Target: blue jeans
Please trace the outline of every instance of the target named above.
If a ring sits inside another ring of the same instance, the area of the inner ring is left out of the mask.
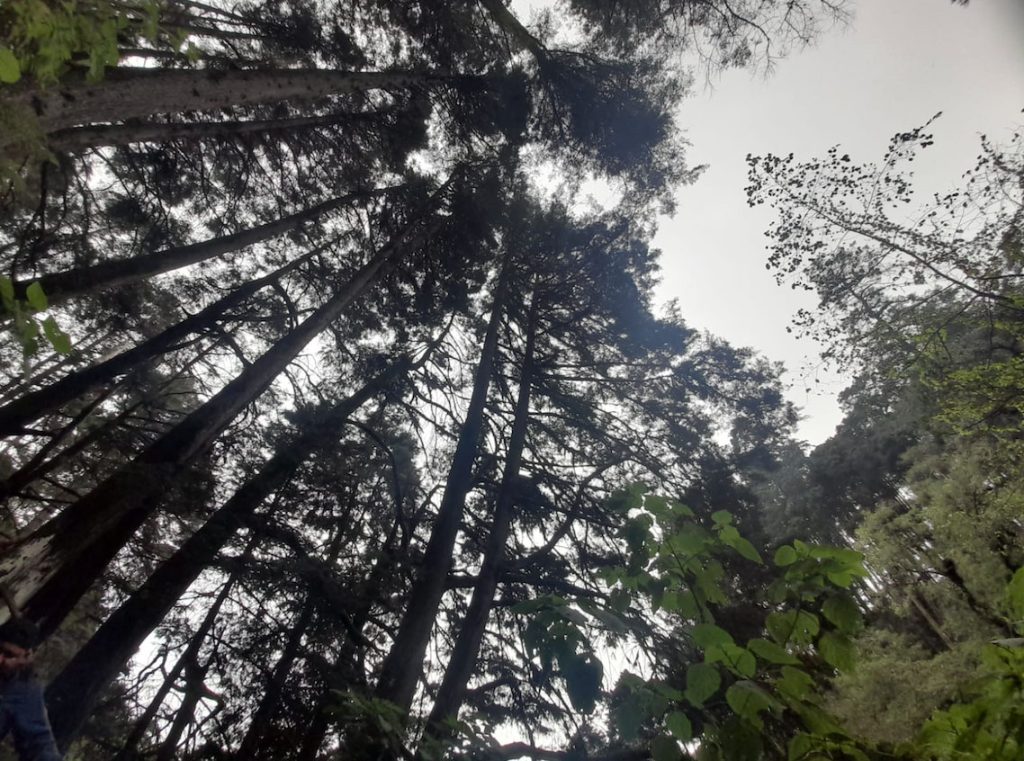
[[[61,756],[56,747],[46,712],[42,685],[34,679],[21,679],[15,678],[0,686],[0,741],[11,731],[20,761],[61,761]]]

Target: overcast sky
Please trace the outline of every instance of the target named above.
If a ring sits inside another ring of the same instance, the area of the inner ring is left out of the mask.
[[[915,164],[923,195],[950,188],[974,162],[981,132],[999,140],[1024,119],[1024,0],[974,0],[967,8],[941,0],[856,0],[853,23],[824,36],[813,49],[795,53],[780,63],[769,78],[735,70],[718,79],[712,91],[697,90],[683,105],[679,117],[691,143],[689,163],[711,165],[698,182],[679,191],[677,217],[663,222],[655,242],[663,251],[663,282],[658,296],[678,299],[682,313],[692,327],[709,330],[737,345],[750,346],[787,365],[792,400],[805,411],[798,435],[813,444],[826,440],[842,417],[834,398],[846,383],[838,376],[815,369],[817,347],[808,340],[798,341],[785,332],[791,316],[801,304],[791,289],[778,287],[764,267],[767,209],[750,210],[745,204],[746,155],[773,152],[811,158],[840,143],[856,162],[880,160],[891,136],[924,123],[939,110],[945,114],[932,127],[937,142]]]

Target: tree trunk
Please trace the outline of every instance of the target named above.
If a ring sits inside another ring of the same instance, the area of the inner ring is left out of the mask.
[[[306,102],[326,97],[377,89],[405,89],[478,78],[439,73],[374,71],[368,72],[312,69],[188,70],[118,67],[108,71],[102,81],[90,84],[83,79],[40,91],[25,87],[17,94],[6,99],[13,105],[23,105],[34,109],[43,132],[50,133],[78,126],[190,111],[210,111],[291,100]]]
[[[115,147],[148,142],[159,143],[177,140],[193,141],[207,139],[221,139],[256,133],[279,132],[345,124],[355,126],[380,121],[385,112],[362,112],[334,113],[318,116],[263,120],[208,122],[188,122],[150,123],[119,125],[100,125],[67,129],[52,133],[47,141],[52,150],[74,153],[97,147]]]
[[[526,335],[526,342],[512,429],[491,529],[481,569],[477,579],[467,613],[463,621],[427,723],[427,735],[440,739],[450,735],[450,727],[444,723],[447,718],[456,718],[464,697],[468,680],[472,675],[496,591],[515,506],[515,485],[518,478],[529,420],[529,409],[534,367],[535,341],[538,296],[534,295],[529,312]]]
[[[409,592],[409,602],[401,621],[396,638],[383,663],[376,691],[377,697],[390,701],[406,711],[411,706],[419,674],[439,605],[444,592],[457,536],[462,520],[465,498],[471,486],[472,472],[482,430],[484,410],[495,358],[499,328],[506,304],[511,265],[507,255],[495,289],[488,326],[475,374],[472,396],[459,437],[436,520],[421,563],[419,573]]]
[[[175,713],[175,717],[169,730],[159,747],[154,761],[173,761],[177,754],[178,745],[187,727],[194,721],[196,709],[205,691],[205,679],[209,670],[210,662],[200,665],[196,659],[184,663],[185,685],[183,698]]]
[[[287,642],[264,688],[262,697],[237,751],[234,755],[240,761],[250,761],[260,756],[259,748],[270,726],[273,715],[277,708],[287,679],[298,657],[302,640],[312,621],[316,606],[313,594],[308,594],[297,620],[293,623]]]
[[[309,342],[336,319],[400,254],[415,248],[443,224],[441,219],[427,224],[412,224],[373,256],[341,290],[216,394],[135,458],[34,533],[17,541],[0,562],[0,583],[7,587],[30,619],[38,623],[45,636],[49,635],[157,506],[157,500],[248,404],[255,400]],[[5,609],[0,615],[5,621],[10,615]],[[410,235],[411,227],[420,228]]]
[[[351,415],[372,397],[392,384],[409,367],[405,361],[400,361],[347,399],[315,416],[317,422],[286,445],[279,447],[272,458],[221,507],[112,614],[50,684],[46,693],[54,735],[60,747],[66,748],[78,733],[100,693],[119,672],[144,640],[163,619],[181,596],[269,495],[287,481],[306,458],[317,448],[337,436],[337,429]]]
[[[185,651],[179,657],[142,715],[134,724],[124,744],[112,761],[135,761],[138,747],[167,696],[188,662],[197,658],[203,643],[212,629],[220,610],[237,580],[240,572],[256,543],[255,539],[250,541],[242,557],[242,562],[228,578],[197,630],[190,639]]]
[[[358,191],[334,198],[290,215],[238,232],[191,244],[143,254],[125,259],[105,261],[89,266],[15,281],[15,291],[23,297],[29,284],[39,282],[51,305],[107,288],[122,285],[194,264],[277,237],[325,214],[353,203],[372,199],[396,191],[396,186],[366,191]]]
[[[140,344],[96,365],[71,373],[55,383],[24,395],[0,408],[0,436],[20,435],[26,425],[97,387],[139,367],[144,362],[171,350],[175,343],[188,336],[210,328],[217,318],[268,285],[275,283],[286,274],[314,256],[326,247],[320,246],[267,275],[242,285],[229,294],[214,302],[195,314],[171,326]]]

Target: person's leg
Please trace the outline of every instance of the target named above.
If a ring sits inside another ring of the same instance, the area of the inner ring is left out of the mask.
[[[20,761],[61,761],[61,756],[56,747],[46,712],[42,685],[33,679],[17,683],[18,688],[10,706],[10,714],[15,744]]]

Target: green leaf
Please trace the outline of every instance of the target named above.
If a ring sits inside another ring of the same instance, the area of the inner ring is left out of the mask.
[[[604,625],[607,630],[620,634],[627,633],[628,628],[621,618],[611,612],[598,608],[594,608],[588,611]]]
[[[723,662],[734,672],[741,677],[753,677],[756,672],[756,660],[753,654],[744,648],[731,643],[709,647],[706,652],[706,660],[711,663]]]
[[[566,659],[565,663],[560,663],[562,675],[565,680],[568,694],[573,707],[586,714],[592,713],[596,706],[597,700],[600,694],[603,675],[603,663],[591,655]]]
[[[21,68],[18,59],[11,50],[5,47],[0,47],[0,82],[10,84],[19,81],[21,74]]]
[[[789,761],[800,761],[815,749],[817,743],[814,737],[805,733],[796,733],[788,744],[787,756]]]
[[[1024,568],[1020,568],[1014,574],[1006,590],[1007,600],[1011,613],[1016,620],[1024,620]]]
[[[760,713],[772,707],[773,701],[765,691],[753,682],[746,680],[740,680],[730,686],[726,692],[726,700],[731,709],[739,716],[756,725],[760,725]]]
[[[813,691],[814,683],[812,678],[804,671],[790,666],[783,666],[781,677],[775,680],[774,686],[782,693],[796,700],[802,701]]]
[[[854,599],[846,594],[839,593],[829,596],[822,607],[822,615],[839,629],[842,633],[853,635],[859,630],[862,621],[860,609]]]
[[[734,643],[732,636],[726,631],[716,625],[707,623],[701,623],[694,626],[690,634],[695,643],[702,648],[706,649],[710,647]]]
[[[759,553],[752,543],[740,536],[729,539],[724,539],[725,543],[736,551],[744,558],[760,564],[764,562]]]
[[[44,319],[42,323],[43,333],[56,352],[64,355],[69,354],[72,349],[71,338],[59,328],[54,318],[51,316]]]
[[[661,604],[665,610],[678,613],[684,618],[693,618],[697,617],[699,610],[696,600],[692,592],[688,590],[671,590],[664,593]]]
[[[818,649],[826,661],[840,671],[849,672],[855,668],[856,660],[856,650],[852,641],[847,637],[841,634],[833,632],[827,632],[821,636],[818,645]]]
[[[655,761],[680,761],[681,753],[676,741],[667,735],[661,735],[652,742],[651,749],[651,758]]]
[[[731,524],[733,518],[732,514],[724,510],[719,510],[711,515],[711,520],[716,524],[723,526]]]
[[[15,293],[13,283],[11,279],[4,276],[0,276],[0,298],[6,311],[13,313],[15,302]]]
[[[690,741],[693,737],[693,732],[692,725],[688,717],[682,712],[677,711],[669,714],[666,720],[666,725],[670,732],[680,741],[684,743]]]
[[[628,742],[636,739],[643,724],[646,714],[636,693],[631,691],[624,700],[613,708],[611,712],[613,722],[621,738]]]
[[[793,547],[788,545],[784,545],[775,552],[774,561],[776,565],[782,567],[790,565],[796,562],[798,558],[797,554]]]
[[[771,637],[778,643],[784,646],[791,643],[798,645],[809,645],[820,630],[820,624],[816,616],[806,611],[798,610],[791,610],[783,612],[774,612],[768,615],[766,622],[766,627]]]
[[[794,665],[799,664],[799,660],[794,656],[776,643],[763,639],[755,639],[748,642],[747,648],[751,651],[758,657],[767,662],[777,664],[785,664]]]
[[[721,684],[721,677],[717,668],[709,663],[697,663],[689,666],[686,675],[686,688],[685,693],[687,700],[697,707],[703,707],[704,702],[718,691]]]
[[[41,286],[38,282],[33,282],[26,288],[26,297],[29,304],[36,312],[45,311],[48,306],[47,298]]]

